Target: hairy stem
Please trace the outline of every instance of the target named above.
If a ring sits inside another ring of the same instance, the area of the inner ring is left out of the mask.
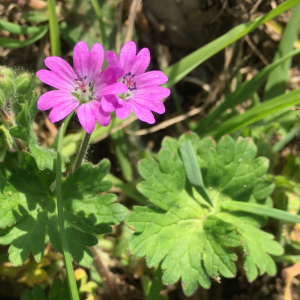
[[[87,151],[91,135],[91,134],[88,133],[86,131],[85,134],[81,143],[77,156],[74,167],[73,172],[79,167],[80,167],[85,156]]]
[[[63,134],[63,125],[62,125],[58,142],[57,153],[56,177],[56,186],[57,202],[58,220],[60,232],[61,241],[65,264],[70,295],[72,300],[80,300],[77,288],[75,276],[73,268],[71,256],[68,243],[67,236],[64,225],[64,215],[62,195],[61,169],[62,144]]]

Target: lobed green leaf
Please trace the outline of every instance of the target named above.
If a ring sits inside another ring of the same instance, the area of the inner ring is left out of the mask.
[[[171,138],[164,138],[159,156],[159,163],[151,158],[141,161],[138,168],[141,175],[145,181],[139,183],[137,188],[154,206],[142,207],[136,206],[133,213],[127,217],[126,224],[136,232],[130,239],[129,248],[132,254],[140,257],[145,256],[150,267],[160,263],[164,271],[162,279],[165,284],[173,284],[181,278],[185,295],[191,295],[200,283],[205,289],[210,286],[210,277],[219,280],[219,276],[234,277],[236,272],[234,261],[238,258],[231,249],[238,247],[244,250],[244,259],[245,267],[249,280],[254,280],[258,274],[268,273],[274,274],[276,267],[270,255],[282,255],[282,247],[276,242],[272,240],[273,236],[258,229],[267,221],[266,217],[252,212],[231,210],[224,205],[228,203],[254,204],[266,208],[270,205],[269,196],[274,187],[273,183],[262,178],[268,169],[268,160],[262,157],[256,158],[257,148],[251,139],[240,138],[235,142],[230,136],[224,136],[218,144],[211,138],[206,138],[201,141],[195,133],[188,133],[181,136],[178,141]],[[187,180],[186,169],[183,164],[182,159],[188,160],[192,148],[197,157],[192,160],[201,169],[203,184],[214,206],[210,206],[193,184],[193,180]],[[190,145],[185,157],[181,158],[178,152],[187,148],[180,145]],[[251,232],[256,232],[257,239],[253,239]],[[259,254],[265,259],[260,260]]]
[[[44,251],[45,235],[48,234],[53,245],[58,251],[62,251],[60,235],[58,225],[55,194],[50,188],[55,179],[55,174],[47,169],[40,171],[34,158],[25,151],[20,153],[18,157],[7,155],[0,167],[1,172],[0,179],[0,244],[5,245],[11,244],[9,248],[9,260],[15,267],[24,263],[31,251],[37,262],[41,261]],[[94,234],[101,234],[111,232],[111,225],[117,224],[124,219],[127,214],[127,209],[119,203],[114,203],[117,197],[112,194],[102,194],[111,188],[111,183],[101,180],[109,173],[110,163],[104,159],[99,165],[94,167],[89,164],[84,165],[79,168],[64,181],[62,188],[64,202],[66,230],[71,253],[77,263],[88,267],[92,262],[92,254],[87,247],[97,244],[98,240]]]

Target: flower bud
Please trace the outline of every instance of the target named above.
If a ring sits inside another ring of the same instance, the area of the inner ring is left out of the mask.
[[[2,92],[4,91],[0,89],[0,107],[4,107],[2,106],[4,105],[6,101],[6,97],[4,92]]]
[[[0,74],[6,75],[7,76],[11,78],[12,79],[14,79],[14,75],[13,71],[9,68],[5,66],[1,66],[0,69]]]
[[[20,103],[29,102],[31,97],[31,96],[34,86],[33,82],[32,77],[33,76],[28,73],[22,73],[17,77],[15,81],[16,85],[17,96],[18,100]]]
[[[7,76],[9,75],[0,74],[0,88],[4,93],[7,99],[9,99],[13,97],[15,93],[15,85],[11,77]]]

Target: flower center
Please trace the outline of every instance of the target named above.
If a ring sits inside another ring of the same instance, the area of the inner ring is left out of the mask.
[[[72,93],[79,101],[84,102],[88,102],[94,99],[94,93],[93,89],[94,87],[94,83],[90,82],[87,80],[87,76],[86,76],[82,78],[76,78],[75,81],[75,91]]]
[[[136,81],[134,81],[135,74],[131,74],[131,72],[128,73],[123,76],[122,82],[127,86],[130,91],[136,90],[137,89],[136,85]]]
[[[134,81],[135,74],[133,74],[130,72],[126,74],[120,79],[117,81],[124,83],[127,87],[129,91],[127,92],[122,94],[118,94],[119,98],[124,99],[122,100],[126,101],[131,97],[132,93],[133,90],[137,90],[136,81]]]

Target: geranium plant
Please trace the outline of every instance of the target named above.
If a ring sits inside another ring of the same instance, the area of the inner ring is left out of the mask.
[[[144,257],[148,267],[156,269],[150,289],[144,288],[148,300],[155,300],[164,285],[172,285],[180,281],[185,295],[191,296],[200,285],[207,290],[213,280],[220,282],[222,277],[233,278],[239,271],[251,282],[264,273],[273,276],[277,271],[275,261],[282,260],[286,245],[281,239],[280,223],[275,223],[279,230],[265,229],[269,220],[299,224],[300,218],[290,205],[283,205],[281,197],[300,196],[295,156],[289,160],[281,176],[274,175],[272,165],[276,159],[275,154],[291,140],[291,131],[295,136],[299,131],[295,111],[286,115],[286,109],[300,103],[300,89],[279,95],[268,101],[256,104],[253,94],[273,70],[299,53],[298,49],[286,53],[226,96],[225,100],[196,124],[191,122],[187,125],[195,131],[179,134],[180,129],[173,130],[176,138],[167,136],[162,141],[158,154],[144,152],[139,157],[135,181],[132,176],[124,176],[126,183],[110,174],[111,162],[105,157],[96,165],[84,161],[91,140],[104,127],[108,128],[103,135],[118,132],[112,139],[116,146],[116,154],[125,167],[132,169],[122,128],[128,124],[121,121],[129,117],[150,124],[156,123],[155,114],[165,114],[164,99],[171,95],[171,87],[206,59],[282,12],[298,4],[300,0],[287,0],[263,17],[241,25],[162,71],[149,69],[151,57],[149,48],[140,49],[134,41],[128,41],[120,48],[119,55],[109,49],[102,18],[99,19],[104,46],[98,43],[90,45],[83,41],[76,43],[73,52],[73,67],[61,57],[52,33],[58,30],[55,12],[51,8],[50,32],[52,55],[44,60],[45,68],[37,71],[36,76],[48,91],[38,95],[35,89],[34,74],[1,66],[0,71],[0,112],[2,117],[0,127],[0,245],[7,245],[9,262],[15,267],[29,264],[30,257],[42,266],[46,243],[50,243],[63,259],[67,276],[53,280],[48,299],[77,300],[85,293],[94,298],[97,293],[97,285],[88,279],[87,271],[80,269],[74,274],[73,262],[85,268],[90,268],[97,257],[96,246],[101,238],[122,222],[127,234],[120,244],[127,248],[130,255]],[[50,111],[43,116],[58,127],[58,132],[52,145],[46,148],[40,146],[35,133],[35,116],[38,111]],[[81,132],[68,135],[76,138],[70,155],[63,155],[63,138],[73,113]],[[275,126],[270,118],[251,129],[246,127],[275,113],[286,120],[278,132],[285,132],[286,136],[269,147]],[[251,97],[253,106],[243,114],[230,115],[225,112]],[[120,204],[113,189],[113,184],[123,193],[144,205],[135,206]],[[23,300],[46,300],[43,289],[36,285],[33,290],[24,292]],[[114,292],[113,297],[118,300],[119,295],[114,288],[110,276],[103,278]],[[1,21],[0,26],[7,26],[15,34],[23,29]],[[45,33],[46,27],[38,30],[30,28],[29,34]],[[157,127],[158,130],[177,122],[173,120]],[[180,121],[197,113],[180,115]],[[35,276],[22,281],[33,283]],[[121,258],[129,266],[129,258]],[[108,269],[102,265],[99,272]],[[31,272],[23,272],[25,278]],[[175,89],[174,100],[178,98]],[[292,171],[288,168],[293,163]]]

